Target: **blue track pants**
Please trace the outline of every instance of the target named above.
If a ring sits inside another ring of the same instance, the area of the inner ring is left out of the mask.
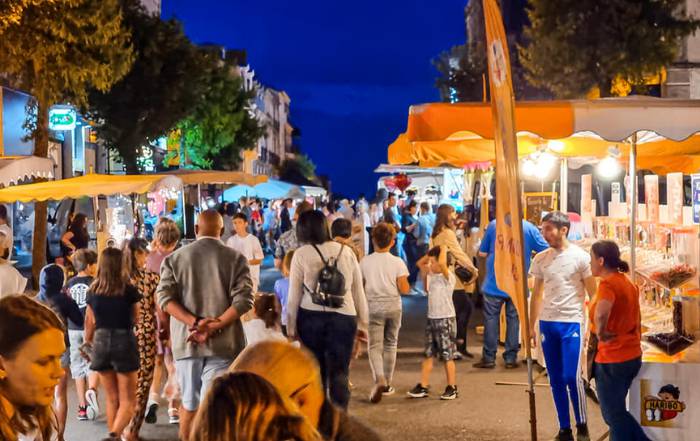
[[[577,424],[582,424],[587,422],[586,407],[586,399],[582,372],[583,354],[583,343],[582,326],[578,323],[572,323],[540,321],[541,342],[546,364],[554,401],[561,429],[571,428],[569,408],[569,398],[570,398]]]

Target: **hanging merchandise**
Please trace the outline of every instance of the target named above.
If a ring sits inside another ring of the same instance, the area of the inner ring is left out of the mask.
[[[472,205],[474,201],[474,188],[476,176],[476,171],[473,169],[468,169],[464,174],[464,186],[463,199],[465,205]]]
[[[647,175],[644,177],[645,195],[645,201],[647,213],[647,220],[655,223],[659,223],[659,179],[658,175]]]
[[[481,185],[479,198],[488,200],[492,200],[493,198],[491,191],[491,186],[493,179],[495,173],[493,168],[491,168],[486,171],[482,172],[480,181]]]

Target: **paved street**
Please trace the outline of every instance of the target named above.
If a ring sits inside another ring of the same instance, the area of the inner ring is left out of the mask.
[[[437,398],[445,387],[443,370],[436,368],[432,375],[433,393],[429,399],[409,400],[405,394],[419,379],[421,357],[419,353],[423,343],[423,328],[427,298],[414,296],[404,299],[404,320],[400,341],[400,354],[394,383],[398,394],[386,398],[378,405],[371,405],[367,399],[371,386],[371,376],[366,356],[352,365],[351,380],[355,386],[350,411],[382,434],[385,440],[418,441],[441,440],[468,440],[493,441],[529,439],[528,398],[524,386],[496,386],[495,382],[525,383],[527,379],[525,367],[514,371],[507,371],[501,366],[491,371],[482,371],[471,368],[471,362],[458,362],[458,379],[460,398],[451,402],[443,402]],[[556,417],[549,387],[536,387],[540,440],[550,440],[557,431]],[[74,406],[71,402],[71,412],[66,439],[83,441],[100,439],[106,432],[103,421],[91,422],[74,421]],[[145,440],[169,441],[178,439],[176,427],[167,425],[167,418],[162,409],[158,419],[162,424],[145,425],[142,434]],[[590,427],[595,441],[606,431],[596,404],[589,400]],[[261,289],[270,290],[278,274],[269,268],[263,271]],[[470,335],[470,351],[479,355],[481,342],[480,336]],[[472,320],[472,326],[480,322],[480,310]],[[538,382],[548,384],[544,376]]]

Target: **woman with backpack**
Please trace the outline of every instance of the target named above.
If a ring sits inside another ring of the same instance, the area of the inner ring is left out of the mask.
[[[368,320],[368,310],[359,263],[352,249],[331,239],[327,219],[321,211],[309,211],[300,215],[296,228],[299,242],[306,245],[296,250],[291,264],[288,306],[288,333],[290,338],[298,338],[319,360],[323,384],[333,402],[343,408],[347,408],[350,398],[348,375],[355,338],[366,339]]]

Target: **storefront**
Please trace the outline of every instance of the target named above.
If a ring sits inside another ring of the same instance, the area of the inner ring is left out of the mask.
[[[643,367],[631,390],[629,407],[653,440],[688,440],[697,438],[700,398],[691,385],[700,370],[700,313],[698,268],[700,264],[700,176],[691,175],[700,169],[700,102],[634,98],[588,101],[516,103],[515,115],[523,186],[530,180],[539,180],[544,191],[523,204],[544,211],[564,207],[564,211],[575,211],[580,218],[578,244],[586,249],[598,239],[615,239],[633,268],[632,274],[641,293],[643,337]],[[411,108],[408,129],[389,149],[389,162],[396,164],[415,163],[428,167],[443,163],[466,168],[474,161],[493,160],[493,125],[489,103],[469,104],[428,104]]]

